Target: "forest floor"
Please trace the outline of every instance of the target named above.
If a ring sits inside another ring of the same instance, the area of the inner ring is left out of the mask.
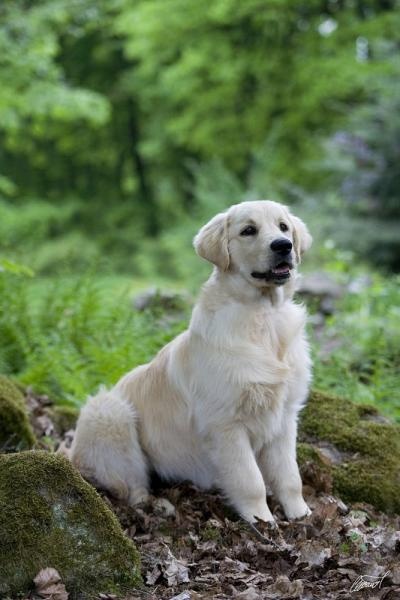
[[[200,491],[189,484],[167,485],[155,480],[149,502],[134,509],[100,491],[104,500],[117,516],[126,534],[133,539],[141,555],[144,588],[123,600],[189,600],[238,598],[244,600],[272,599],[329,600],[395,600],[400,598],[400,518],[379,513],[371,506],[364,504],[348,506],[326,490],[326,482],[321,482],[311,466],[303,476],[305,497],[312,510],[311,516],[301,521],[287,523],[279,506],[270,498],[270,505],[279,526],[273,530],[260,523],[253,529],[226,506],[220,494]],[[62,443],[68,446],[73,436],[72,429],[60,437],[49,414],[50,401],[47,397],[28,394],[28,402],[33,426],[43,448],[53,452]],[[104,594],[98,600],[113,600],[116,596]],[[45,597],[32,592],[31,600]]]

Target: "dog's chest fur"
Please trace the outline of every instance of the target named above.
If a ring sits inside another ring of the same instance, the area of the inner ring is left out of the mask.
[[[240,395],[236,403],[236,418],[247,427],[253,439],[271,439],[280,432],[289,404],[291,409],[296,411],[296,399],[292,383],[298,379],[297,355],[301,344],[303,355],[305,313],[302,308],[290,302],[280,309],[261,310],[250,319],[245,337],[253,347],[251,353],[260,363],[260,369],[265,368],[268,375],[264,381],[261,376],[259,381],[244,381],[241,387]]]
[[[246,362],[252,359],[254,367],[259,366],[260,370],[264,369],[271,374],[272,380],[267,377],[258,377],[254,383],[260,384],[281,383],[288,380],[287,376],[296,363],[296,351],[298,343],[303,341],[306,316],[304,308],[290,301],[288,301],[278,307],[274,307],[261,305],[258,310],[250,311],[242,307],[237,307],[230,319],[226,320],[224,325],[230,333],[230,339],[234,341],[240,353],[239,360]],[[256,397],[260,396],[257,390]]]
[[[239,425],[247,428],[256,448],[258,440],[269,441],[281,432],[288,411],[298,410],[304,399],[301,389],[307,387],[301,383],[308,381],[308,373],[303,368],[307,360],[308,352],[304,334],[304,327],[306,316],[304,308],[288,300],[276,306],[266,300],[251,303],[228,301],[216,310],[205,310],[200,306],[195,310],[190,329],[188,359],[188,368],[190,387],[186,387],[188,400],[199,432]]]

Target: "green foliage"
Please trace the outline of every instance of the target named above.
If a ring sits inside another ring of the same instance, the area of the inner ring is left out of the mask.
[[[386,85],[400,75],[396,53],[400,16],[396,1],[327,2],[296,0],[216,0],[213,4],[191,0],[139,0],[134,3],[127,0],[42,0],[39,4],[18,0],[0,6],[0,80],[0,131],[2,138],[1,191],[11,197],[40,196],[54,200],[74,195],[87,210],[108,213],[115,202],[132,218],[140,221],[147,234],[155,235],[195,201],[191,193],[193,160],[201,163],[219,159],[249,188],[257,182],[256,193],[264,195],[272,184],[279,188],[284,182],[311,189],[325,188],[327,172],[315,165],[321,154],[321,140],[339,128],[351,129],[353,108],[372,107],[367,124],[377,153],[392,157],[394,134],[387,126],[396,112],[397,103],[384,103]],[[387,135],[376,137],[373,115],[379,106]],[[397,181],[390,159],[380,181]]]
[[[15,203],[8,203],[0,200],[0,251],[4,254],[14,257],[33,268],[38,272],[45,273],[61,270],[67,266],[74,267],[79,264],[80,269],[97,258],[97,249],[93,243],[85,237],[79,230],[69,231],[76,221],[79,214],[79,209],[76,202],[65,202],[60,206],[44,201],[32,200],[21,206]],[[33,273],[26,267],[13,267],[13,272],[23,272],[28,275]],[[3,258],[0,265],[8,265],[7,271],[11,271],[12,262]]]
[[[352,289],[338,305],[334,314],[328,318],[326,329],[315,345],[314,356],[315,360],[314,379],[318,388],[351,398],[356,402],[362,402],[377,405],[383,412],[400,420],[400,395],[399,382],[400,354],[398,341],[400,337],[400,281],[399,277],[387,278],[371,273],[364,273],[355,278],[353,274]]]
[[[33,276],[33,271],[29,268],[24,265],[19,264],[3,258],[0,258],[0,271],[4,271],[18,275],[24,275]]]
[[[360,3],[358,12],[350,3],[322,3],[317,2],[248,0],[240,3],[235,0],[218,0],[210,5],[199,2],[184,3],[180,0],[142,0],[133,5],[126,3],[116,21],[118,30],[124,37],[127,56],[135,61],[130,80],[131,89],[142,89],[139,100],[143,112],[148,118],[143,149],[152,160],[163,161],[166,148],[179,148],[205,160],[217,155],[240,174],[247,171],[255,149],[261,147],[271,134],[275,144],[270,156],[269,174],[299,181],[299,165],[304,166],[307,160],[318,156],[318,135],[321,130],[330,131],[335,124],[342,121],[345,104],[361,101],[366,94],[369,78],[379,70],[398,72],[398,67],[389,63],[379,50],[380,39],[395,40],[400,17],[393,11],[386,11],[376,3]],[[369,39],[370,57],[357,56],[357,48],[362,35]],[[305,179],[302,171],[301,186]]]
[[[172,337],[184,326],[175,320],[165,323],[162,329],[152,315],[134,312],[127,290],[115,292],[110,282],[103,281],[103,287],[90,276],[70,280],[63,278],[29,284],[26,280],[18,280],[4,275],[0,280],[2,296],[0,318],[0,369],[6,373],[18,373],[20,382],[33,386],[37,391],[46,393],[59,402],[80,403],[101,384],[112,385],[123,374],[135,366],[146,362]]]
[[[349,222],[339,227],[341,234],[338,241],[351,247],[379,267],[389,267],[398,272],[400,267],[400,239],[398,233],[398,223],[400,216],[399,190],[400,186],[400,150],[398,141],[400,134],[400,110],[398,78],[393,80],[386,76],[371,83],[367,101],[353,111],[344,128],[332,137],[326,147],[326,156],[322,162],[322,167],[331,174],[333,184],[339,187],[345,209],[343,213]],[[389,43],[386,52],[396,53]]]
[[[86,1],[79,3],[60,0],[33,4],[19,0],[2,4],[0,11],[0,76],[1,80],[0,103],[1,139],[2,143],[1,170],[9,185],[2,187],[3,191],[14,196],[27,190],[53,196],[56,188],[66,194],[74,187],[74,178],[78,177],[73,165],[81,161],[87,169],[89,162],[81,150],[88,150],[86,140],[109,120],[110,106],[108,100],[94,89],[72,84],[65,75],[65,71],[59,59],[62,52],[62,40],[66,32],[78,38],[79,22],[81,28],[87,28],[90,17],[87,11],[91,3]],[[87,134],[80,140],[83,129]]]
[[[200,263],[192,249],[192,240],[198,228],[218,210],[223,210],[232,203],[233,198],[237,201],[245,197],[244,189],[236,177],[224,167],[220,161],[213,161],[205,166],[193,166],[193,185],[192,192],[196,198],[196,205],[187,213],[177,206],[173,215],[156,238],[147,236],[143,228],[143,221],[134,219],[129,208],[119,205],[97,215],[94,221],[91,209],[87,210],[76,199],[64,200],[60,205],[47,201],[30,199],[23,203],[0,201],[0,253],[29,265],[39,274],[49,275],[74,271],[80,273],[94,264],[103,271],[115,270],[142,277],[190,282],[194,286],[204,279],[209,269],[205,264]]]
[[[384,78],[371,90],[369,100],[354,111],[347,125],[347,131],[337,133],[330,142],[329,157],[335,159],[329,168],[341,175],[342,193],[352,204],[353,212],[366,216],[374,215],[379,218],[388,220],[399,215],[398,195],[400,176],[400,151],[398,143],[400,132],[400,122],[399,111],[400,107],[399,94],[400,87],[397,81],[393,82],[389,78]]]

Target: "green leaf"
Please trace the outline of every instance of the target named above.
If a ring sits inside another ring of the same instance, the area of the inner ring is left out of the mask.
[[[31,277],[35,276],[33,270],[28,267],[24,265],[18,264],[7,259],[0,258],[0,272],[7,272],[18,275],[25,275]]]

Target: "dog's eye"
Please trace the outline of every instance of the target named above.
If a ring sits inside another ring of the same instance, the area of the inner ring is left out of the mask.
[[[289,231],[288,230],[289,228],[288,227],[284,222],[281,222],[279,225],[280,230],[283,232]]]
[[[256,227],[252,226],[247,226],[246,228],[241,231],[240,235],[243,236],[250,236],[255,235],[257,234],[257,230]]]

